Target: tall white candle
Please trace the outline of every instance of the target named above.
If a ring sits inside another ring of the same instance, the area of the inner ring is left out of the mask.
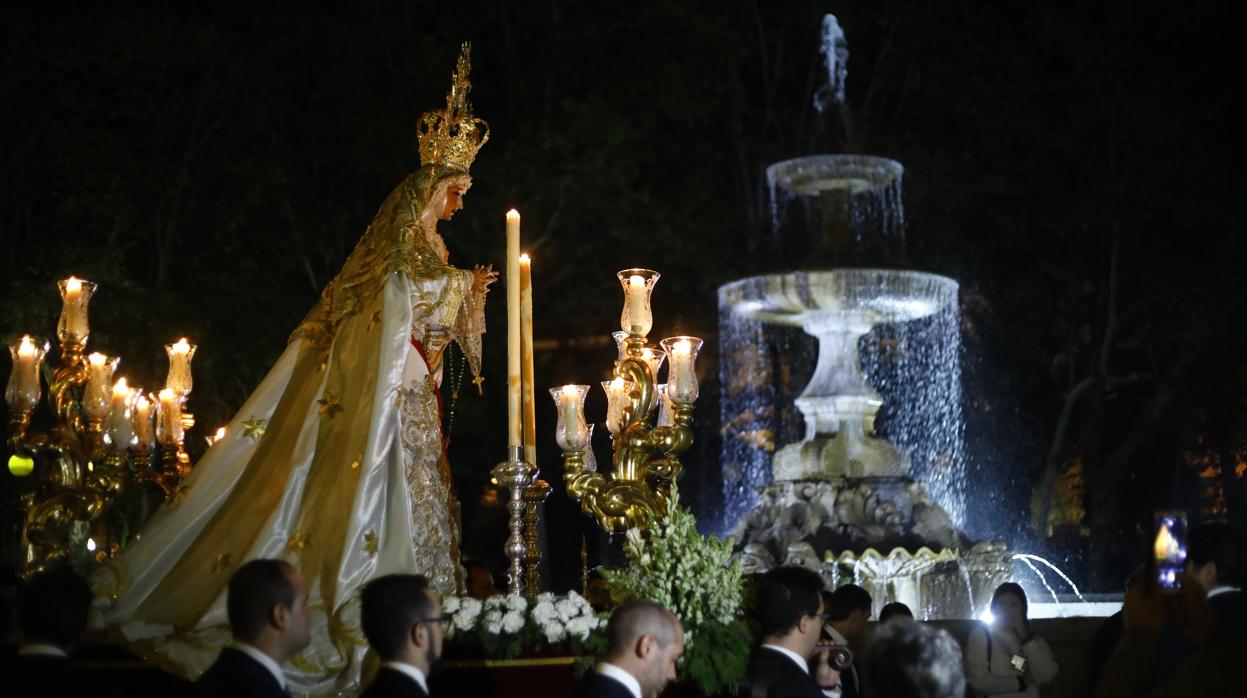
[[[113,374],[119,362],[119,357],[109,357],[96,351],[88,356],[88,378],[83,397],[83,409],[90,420],[102,420],[107,416],[110,405],[110,392],[112,385]]]
[[[531,259],[527,254],[521,254],[519,258],[521,301],[521,373],[522,395],[523,434],[525,461],[536,465],[535,430],[534,375],[533,323]]]
[[[513,447],[522,447],[521,406],[521,342],[519,256],[520,238],[520,214],[513,209],[506,213],[506,282],[507,304],[508,374],[508,446]]]

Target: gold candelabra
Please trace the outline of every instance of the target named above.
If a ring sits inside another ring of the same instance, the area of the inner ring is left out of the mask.
[[[625,297],[621,321],[622,331],[615,333],[618,349],[612,380],[603,384],[608,400],[606,425],[612,436],[612,473],[604,474],[587,464],[592,432],[584,417],[584,401],[589,385],[565,385],[550,391],[558,407],[556,439],[563,453],[568,494],[610,535],[634,528],[645,529],[649,516],[661,516],[666,509],[672,485],[682,469],[678,456],[692,445],[693,408],[699,389],[694,367],[702,339],[682,335],[661,340],[661,348],[647,346],[646,336],[652,327],[650,296],[660,274],[647,269],[627,269],[618,273]],[[656,378],[665,359],[668,363],[668,382],[660,386]]]
[[[181,410],[191,389],[190,363],[196,349],[184,339],[166,346],[170,363],[167,388],[156,398],[128,386],[125,377],[112,381],[120,359],[97,352],[85,355],[89,332],[88,305],[97,285],[72,277],[58,283],[63,305],[57,327],[60,363],[49,371],[47,400],[52,421],[45,433],[32,432],[32,418],[43,397],[41,379],[49,344],[26,335],[10,344],[13,366],[4,395],[10,411],[8,446],[13,451],[8,464],[13,476],[34,478],[33,486],[21,495],[23,575],[30,576],[58,562],[89,557],[101,560],[117,549],[104,518],[128,487],[154,485],[167,497],[189,470],[189,460],[183,449],[184,430],[193,424],[193,416]],[[159,442],[162,467],[153,470],[149,461]],[[83,530],[91,532],[84,543]]]

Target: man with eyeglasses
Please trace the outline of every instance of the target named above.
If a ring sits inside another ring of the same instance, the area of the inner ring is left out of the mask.
[[[840,675],[828,662],[828,650],[818,645],[823,626],[822,579],[816,572],[803,568],[790,566],[777,568],[759,577],[755,591],[755,617],[762,635],[762,645],[753,653],[746,674],[749,695],[771,698],[824,698],[823,689],[837,685]]]
[[[393,574],[377,578],[366,586],[361,594],[361,626],[366,639],[383,662],[374,680],[362,694],[363,698],[428,698],[427,677],[440,659],[448,618],[443,617],[440,600],[423,575]]]

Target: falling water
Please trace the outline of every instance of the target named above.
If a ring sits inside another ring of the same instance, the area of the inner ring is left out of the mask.
[[[1051,596],[1054,603],[1059,603],[1059,599],[1055,591],[1050,585],[1041,571],[1031,563],[1029,559],[1025,556],[1019,555],[1015,555],[1013,559],[1021,561],[1035,573],[1039,578],[1041,582]]]
[[[1086,600],[1080,592],[1078,588],[1072,580],[1058,567],[1043,557],[1031,554],[1020,553],[1013,556],[1013,560],[1021,560],[1029,565],[1029,561],[1033,560],[1041,563],[1057,573],[1071,588],[1073,592],[1080,602],[1085,602]]]
[[[814,155],[771,164],[766,171],[769,194],[775,261],[778,266],[792,268],[847,266],[898,265],[904,258],[905,222],[902,201],[902,165],[884,158],[862,155]]]
[[[969,617],[973,618],[977,616],[972,583],[967,563],[964,558],[958,558],[957,563],[964,585],[966,591],[968,607],[967,605]]]
[[[961,405],[961,343],[957,304],[953,302],[943,307],[932,316],[909,322],[880,325],[860,342],[863,367],[870,383],[882,394],[883,406],[877,418],[876,431],[910,456],[913,479],[924,482],[932,498],[943,506],[957,526],[963,525],[965,516],[964,441]]]

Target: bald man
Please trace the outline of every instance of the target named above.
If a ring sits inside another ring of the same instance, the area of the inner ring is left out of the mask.
[[[684,632],[678,619],[662,605],[647,599],[632,599],[616,608],[607,625],[607,659],[585,678],[576,694],[577,698],[656,698],[670,680],[675,679],[675,664],[684,650]]]

